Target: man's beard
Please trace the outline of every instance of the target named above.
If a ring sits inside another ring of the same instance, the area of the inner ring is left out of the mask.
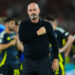
[[[29,16],[30,18],[30,19],[34,20],[38,18],[39,16],[40,15],[33,14]]]
[[[15,31],[13,29],[9,29],[11,31]]]

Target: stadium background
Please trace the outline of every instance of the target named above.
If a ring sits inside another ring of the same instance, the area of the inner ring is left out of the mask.
[[[0,24],[3,24],[3,19],[6,17],[13,17],[18,18],[24,20],[28,18],[26,11],[27,5],[29,2],[33,2],[33,1],[38,3],[41,9],[41,12],[40,16],[42,17],[46,17],[44,16],[50,15],[50,14],[55,16],[59,22],[59,25],[68,31],[73,35],[75,34],[75,0],[0,0]],[[68,57],[66,57],[66,66],[65,64],[66,75],[72,75],[73,72],[75,75],[75,60],[74,56],[75,52],[75,48],[73,47],[74,50],[72,52],[72,49]]]

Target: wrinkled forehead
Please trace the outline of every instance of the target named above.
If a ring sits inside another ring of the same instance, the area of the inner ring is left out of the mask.
[[[31,3],[29,4],[27,9],[29,10],[30,9],[39,9],[39,8],[38,4],[34,3]]]

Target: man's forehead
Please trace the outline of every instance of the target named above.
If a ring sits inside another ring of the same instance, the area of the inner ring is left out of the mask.
[[[10,22],[9,20],[9,24],[11,22],[15,22],[15,20],[11,20]]]
[[[33,8],[39,9],[37,8],[39,8],[38,4],[34,3],[31,3],[28,5],[28,9]]]

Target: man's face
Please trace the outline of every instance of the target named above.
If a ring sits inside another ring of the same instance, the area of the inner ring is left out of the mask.
[[[14,30],[15,22],[14,20],[10,20],[12,21],[8,22],[8,28],[11,32],[12,31]]]
[[[15,25],[14,28],[14,32],[18,32],[19,29],[19,25]]]
[[[28,8],[27,12],[31,20],[35,20],[35,19],[39,18],[40,9],[39,8],[37,4],[32,3],[32,4],[29,5]]]
[[[57,25],[57,21],[53,21],[53,23],[51,20],[51,23],[53,27],[54,31],[55,30],[58,24]]]

